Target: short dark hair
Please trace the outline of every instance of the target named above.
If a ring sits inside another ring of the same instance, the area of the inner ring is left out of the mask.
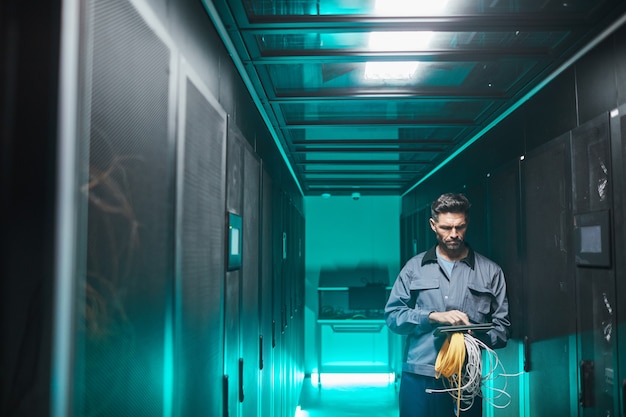
[[[438,220],[438,215],[441,213],[461,213],[465,214],[466,218],[469,219],[469,212],[471,204],[464,194],[444,193],[433,202],[431,206],[431,216],[434,220]]]

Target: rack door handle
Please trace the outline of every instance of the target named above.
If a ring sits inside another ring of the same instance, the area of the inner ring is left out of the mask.
[[[223,417],[229,417],[228,407],[229,403],[228,404],[229,396],[229,386],[228,375],[224,375],[222,381],[222,406],[223,414],[222,412]]]
[[[622,397],[623,413],[623,417],[626,417],[626,379],[622,381]]]
[[[275,348],[276,346],[276,320],[272,320],[272,348]]]
[[[263,335],[260,335],[259,338],[259,369],[262,370],[264,366],[263,357]]]
[[[530,347],[530,341],[528,336],[525,336],[523,341],[524,357],[524,371],[526,372],[530,372],[531,368]]]
[[[240,357],[239,362],[239,402],[243,402],[244,400],[244,384],[243,380],[244,376],[244,359]]]
[[[589,360],[582,360],[580,366],[581,389],[580,396],[579,400],[580,404],[583,408],[592,407],[595,405],[594,384],[594,362]]]

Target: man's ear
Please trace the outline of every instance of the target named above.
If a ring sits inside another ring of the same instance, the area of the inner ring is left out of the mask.
[[[429,223],[432,230],[436,232],[435,222],[433,218],[432,217],[429,219]]]

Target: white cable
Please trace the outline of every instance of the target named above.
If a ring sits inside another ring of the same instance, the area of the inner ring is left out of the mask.
[[[466,350],[466,362],[464,372],[462,372],[461,381],[458,381],[458,376],[454,375],[450,378],[444,378],[443,381],[446,388],[442,389],[426,389],[427,393],[448,392],[455,400],[459,400],[459,385],[461,385],[460,393],[460,400],[461,404],[460,411],[467,411],[473,404],[475,397],[479,396],[485,399],[488,404],[496,408],[506,408],[512,401],[511,395],[506,392],[508,377],[519,376],[522,372],[515,374],[506,374],[503,364],[499,360],[498,356],[494,350],[489,347],[483,342],[469,334],[464,334],[464,339]],[[501,377],[504,377],[504,387],[500,388],[490,387],[484,383],[489,380],[495,380]],[[486,363],[486,371],[483,377],[483,363],[482,359],[483,349],[485,353]],[[487,396],[483,391],[489,391],[491,395]],[[501,398],[505,398],[505,403],[501,403]],[[496,374],[499,367],[502,371]]]

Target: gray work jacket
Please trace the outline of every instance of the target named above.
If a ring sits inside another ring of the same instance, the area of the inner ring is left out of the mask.
[[[419,254],[409,260],[401,270],[392,288],[385,310],[385,321],[391,331],[407,336],[403,357],[403,371],[434,377],[436,357],[445,338],[433,335],[438,324],[431,324],[428,317],[431,312],[458,310],[465,312],[472,323],[493,323],[495,327],[479,337],[490,347],[498,348],[506,345],[510,323],[508,316],[508,304],[504,274],[497,264],[469,248],[469,253],[466,258],[455,263],[450,277],[438,260],[435,246],[428,251]]]

